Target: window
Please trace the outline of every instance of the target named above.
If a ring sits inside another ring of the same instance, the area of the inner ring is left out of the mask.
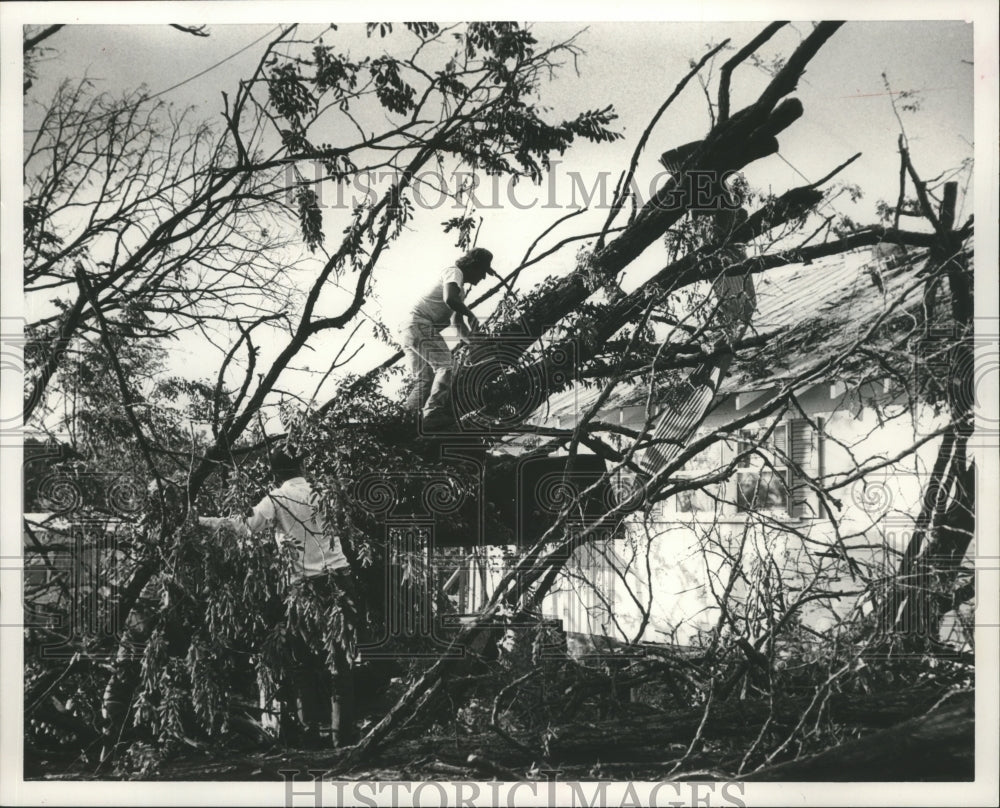
[[[818,515],[816,495],[795,469],[799,469],[807,475],[816,476],[822,473],[821,433],[817,432],[810,421],[805,419],[793,419],[777,425],[768,436],[765,428],[741,430],[729,444],[737,458],[736,489],[734,499],[737,512],[760,510],[783,511],[798,518],[810,518]],[[823,418],[815,420],[822,430]]]
[[[690,490],[679,492],[675,498],[676,510],[681,513],[694,513],[714,510],[714,504],[711,498],[702,490]]]
[[[661,517],[668,520],[675,519],[680,515],[684,515],[681,521],[688,522],[693,517],[697,519],[713,518],[719,508],[717,483],[706,483],[704,488],[700,487],[680,491],[663,501]],[[686,463],[672,475],[676,481],[695,480],[716,474],[723,467],[723,458],[720,443],[714,443],[700,453],[688,459]],[[708,428],[702,428],[694,433],[688,441],[688,445],[703,438],[712,431]]]
[[[663,501],[657,516],[667,521],[681,517],[681,521],[701,520],[739,515],[755,511],[774,511],[782,518],[809,519],[818,517],[820,512],[817,494],[802,477],[818,478],[823,472],[823,417],[799,418],[781,422],[769,431],[770,423],[742,429],[693,457],[673,475],[675,480],[693,480],[711,477],[735,463],[734,473],[725,484],[706,483],[705,488],[681,491]],[[711,427],[703,427],[688,440],[688,445],[711,432]]]
[[[734,445],[737,469],[734,498],[737,512],[759,510],[787,510],[789,505],[789,488],[790,476],[786,458],[787,436],[787,424],[781,423],[768,434],[765,428],[740,430],[736,435]]]
[[[770,470],[758,470],[739,472],[736,479],[737,484],[736,497],[737,510],[743,512],[752,510],[773,509],[788,510],[789,500],[789,491],[787,483],[787,469],[782,469],[780,474]]]
[[[737,444],[738,466],[742,468],[750,468],[753,458],[753,452],[757,443],[754,432],[750,430],[740,430],[737,435]]]

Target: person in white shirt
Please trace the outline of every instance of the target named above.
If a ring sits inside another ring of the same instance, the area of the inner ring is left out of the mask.
[[[338,537],[331,533],[321,511],[316,493],[302,475],[301,460],[279,449],[272,452],[269,459],[278,487],[271,491],[244,517],[198,517],[199,524],[210,529],[227,528],[246,538],[273,526],[278,544],[291,550],[288,627],[293,685],[303,745],[322,745],[326,723],[329,719],[329,739],[333,745],[341,745],[353,739],[353,649],[357,618],[357,607],[349,564]],[[323,635],[336,622],[344,642],[327,643]]]
[[[292,558],[291,583],[297,583],[305,578],[321,575],[350,567],[338,538],[329,534],[324,518],[318,507],[313,489],[297,469],[287,471],[295,475],[284,478],[279,487],[269,492],[253,509],[248,517],[198,517],[203,526],[213,529],[225,526],[245,538],[272,526],[276,527],[275,536],[279,545],[293,548]],[[280,481],[282,472],[272,457],[272,466]]]
[[[464,284],[476,285],[488,274],[494,274],[491,265],[493,254],[484,248],[474,248],[459,258],[454,265],[443,270],[429,289],[418,298],[410,312],[402,336],[403,345],[413,380],[413,385],[406,405],[413,412],[422,411],[424,428],[434,429],[454,423],[454,414],[451,407],[451,389],[454,373],[454,362],[450,348],[442,336],[442,331],[450,325],[455,326],[461,340],[465,341],[479,328],[479,321],[465,303]]]

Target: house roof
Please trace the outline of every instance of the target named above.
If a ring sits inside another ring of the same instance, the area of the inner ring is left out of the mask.
[[[768,270],[753,276],[757,304],[747,336],[775,334],[763,347],[739,350],[718,392],[725,395],[767,389],[795,376],[820,356],[835,356],[851,347],[854,341],[866,333],[880,317],[912,319],[910,314],[922,306],[923,286],[918,277],[928,260],[928,250],[909,250],[907,254],[877,250],[856,251]],[[594,404],[602,390],[578,384],[552,397],[533,415],[532,422],[552,422],[559,417],[573,419]],[[601,408],[605,414],[627,406],[645,405],[650,389],[646,378],[618,385]],[[827,377],[827,381],[839,381],[858,373],[857,363]],[[948,289],[939,290],[938,313],[950,313],[948,301],[939,299]],[[879,338],[885,343],[888,339],[884,332]],[[671,390],[662,389],[660,399]]]

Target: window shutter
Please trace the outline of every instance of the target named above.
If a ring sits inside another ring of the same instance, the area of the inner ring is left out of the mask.
[[[774,460],[776,465],[786,466],[788,464],[789,450],[790,424],[786,421],[777,425],[772,433],[771,440],[774,451]],[[792,480],[790,468],[785,470],[784,481],[786,487],[789,492],[787,510],[791,514],[793,510],[790,493]]]
[[[714,505],[717,513],[727,515],[737,513],[736,505],[737,475],[734,473],[730,480],[713,487],[715,495],[721,500]],[[717,443],[719,455],[717,455],[720,468],[728,467],[735,457],[737,441],[735,436],[731,435],[721,440]]]
[[[789,424],[785,422],[777,425],[772,433],[772,439],[777,455],[777,462],[783,462],[783,458],[788,454],[788,434]]]
[[[820,453],[819,444],[821,437],[807,419],[795,419],[788,422],[788,455],[794,464],[811,477],[820,476],[819,464]],[[789,472],[790,484],[790,502],[789,509],[790,515],[799,518],[814,518],[819,515],[818,498],[815,491],[808,485],[793,467]]]

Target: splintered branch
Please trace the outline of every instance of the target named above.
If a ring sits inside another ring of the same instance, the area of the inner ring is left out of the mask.
[[[816,24],[813,30],[792,54],[784,66],[777,74],[753,106],[755,111],[765,112],[774,108],[780,98],[794,91],[808,63],[825,43],[844,23],[843,21],[827,21]]]
[[[949,230],[945,228],[935,212],[927,191],[927,185],[920,178],[910,158],[909,151],[905,144],[905,137],[901,134],[898,140],[898,145],[901,161],[912,181],[921,207],[921,211],[924,216],[932,225],[938,236],[946,237]]]
[[[678,84],[653,116],[641,136],[634,150],[625,175],[619,185],[619,189],[612,203],[609,213],[594,249],[600,249],[603,245],[609,228],[616,217],[629,193],[629,189],[637,167],[639,158],[644,150],[653,129],[667,109],[683,90],[692,77],[698,74],[706,63],[729,44],[730,40],[726,39],[721,43],[705,53]]]
[[[730,101],[730,84],[732,71],[747,58],[769,40],[783,27],[788,24],[787,21],[777,21],[770,24],[724,64],[720,70],[720,77],[718,95],[718,124],[724,123],[729,119]]]

